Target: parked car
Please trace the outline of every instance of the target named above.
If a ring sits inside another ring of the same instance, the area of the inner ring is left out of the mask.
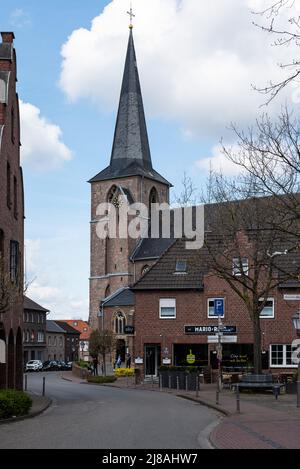
[[[43,370],[46,371],[57,371],[59,368],[56,361],[47,361],[43,363]]]
[[[42,361],[38,360],[31,360],[27,362],[26,365],[25,371],[42,371],[43,367]]]
[[[67,362],[66,365],[66,370],[72,370],[72,368],[73,362]]]

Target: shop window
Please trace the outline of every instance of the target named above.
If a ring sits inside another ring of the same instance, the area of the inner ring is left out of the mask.
[[[163,298],[165,299],[160,299],[159,314],[160,319],[175,319],[176,317],[176,299],[167,299]]]

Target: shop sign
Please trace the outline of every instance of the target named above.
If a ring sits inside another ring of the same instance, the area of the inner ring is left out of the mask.
[[[220,338],[220,342],[223,343],[237,343],[237,336],[221,336]],[[207,342],[210,343],[218,343],[219,337],[218,339],[218,335],[207,336]]]
[[[294,294],[295,295],[290,294],[286,294],[285,296],[284,294],[284,300],[289,301],[300,301],[300,295]]]
[[[190,350],[190,354],[187,355],[187,363],[190,364],[194,364],[196,360],[196,358],[194,354],[193,355],[192,350]]]
[[[202,335],[200,334],[206,335],[216,333],[218,333],[218,325],[206,326],[201,325],[199,326],[185,326],[185,334],[196,335]],[[222,326],[222,332],[226,334],[234,333],[238,332],[236,326]]]
[[[143,364],[143,358],[141,357],[136,357],[135,360],[135,364]]]
[[[171,359],[169,358],[163,358],[163,365],[170,365],[171,363]]]
[[[127,334],[134,334],[134,326],[130,326],[126,325],[128,326],[124,326],[124,333]]]

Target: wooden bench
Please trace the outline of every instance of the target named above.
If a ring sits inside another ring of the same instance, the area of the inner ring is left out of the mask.
[[[276,398],[276,400],[280,393],[280,389],[286,385],[279,383],[275,383],[272,374],[261,374],[257,375],[253,374],[251,375],[246,375],[242,376],[242,380],[234,385],[235,389],[242,392],[242,389],[257,389],[272,390]]]

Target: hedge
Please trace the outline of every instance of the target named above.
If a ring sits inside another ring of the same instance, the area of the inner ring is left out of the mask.
[[[29,411],[32,405],[32,399],[25,393],[21,391],[9,390],[0,390],[0,419],[10,418],[14,416],[20,416],[28,414]]]
[[[88,382],[91,383],[99,384],[112,383],[116,381],[118,379],[114,376],[88,376],[87,379]]]

